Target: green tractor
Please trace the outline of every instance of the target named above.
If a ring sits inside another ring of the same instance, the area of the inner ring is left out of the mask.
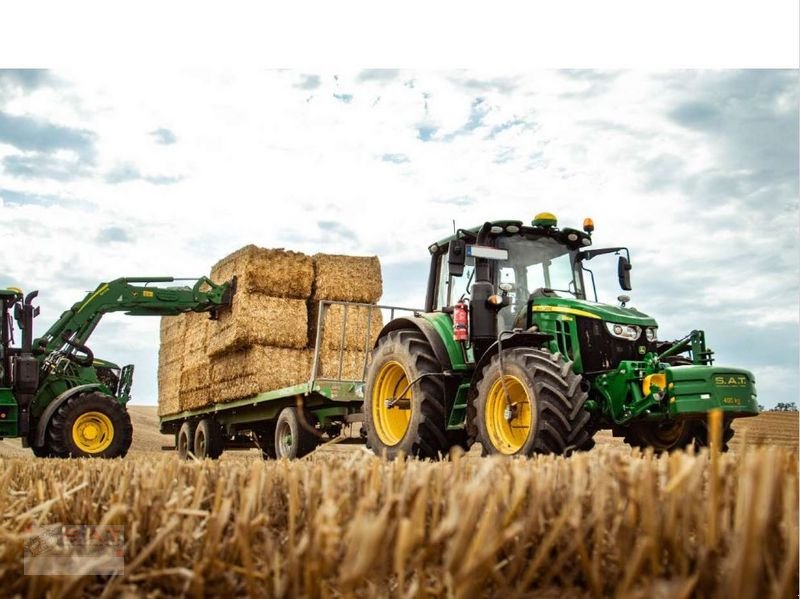
[[[193,287],[157,287],[150,284],[176,281],[170,277],[147,277],[143,278],[123,278],[102,284],[67,311],[38,339],[33,339],[33,322],[40,310],[32,304],[38,293],[34,291],[25,296],[18,288],[0,289],[0,438],[17,437],[39,457],[97,457],[110,458],[124,456],[132,442],[132,425],[125,406],[129,400],[133,374],[132,364],[121,368],[115,364],[95,358],[86,343],[105,313],[121,311],[131,315],[177,315],[187,311],[210,312],[212,319],[220,307],[230,305],[236,281],[218,285],[206,278],[194,279]],[[14,319],[21,332],[20,347],[14,347]]]
[[[722,450],[733,435],[731,419],[758,414],[754,376],[747,370],[713,365],[713,352],[707,348],[703,331],[696,330],[677,342],[660,342],[657,336],[657,321],[627,304],[631,298],[621,295],[617,306],[597,302],[594,278],[586,263],[603,254],[617,254],[620,288],[630,290],[630,253],[625,247],[590,249],[593,223],[587,218],[582,230],[559,228],[554,215],[542,212],[528,226],[520,221],[494,221],[472,229],[463,229],[429,247],[432,258],[424,313],[392,320],[382,329],[372,354],[365,387],[364,420],[368,444],[377,454],[437,457],[456,445],[466,449],[477,441],[485,454],[528,455],[535,453],[561,454],[592,448],[595,431],[609,428],[631,445],[665,451],[709,444],[707,417],[711,409],[723,412]],[[590,281],[595,301],[590,301],[586,281]]]

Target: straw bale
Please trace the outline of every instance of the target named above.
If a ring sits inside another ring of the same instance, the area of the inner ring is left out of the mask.
[[[158,360],[158,416],[164,416],[174,414],[180,411],[179,397],[181,372],[183,367],[185,323],[185,315],[170,317],[162,317],[160,324],[160,344]]]
[[[192,366],[184,367],[180,377],[180,384],[179,401],[181,410],[193,409],[205,406],[212,403],[210,369],[211,371],[210,361],[206,358],[204,361]]]
[[[211,269],[211,279],[218,283],[230,280],[233,276],[237,276],[237,292],[259,292],[274,297],[306,299],[310,296],[314,275],[314,266],[311,258],[301,253],[279,249],[266,249],[248,245],[217,262]]]
[[[383,326],[383,318],[381,310],[376,307],[349,305],[346,306],[347,317],[344,340],[344,347],[348,350],[363,350],[372,348]],[[338,349],[342,343],[342,327],[345,311],[345,306],[340,304],[335,304],[326,306],[323,327],[323,336],[321,348]],[[315,303],[311,309],[310,332],[310,343],[312,347],[316,342],[316,337],[320,307],[320,303]]]
[[[278,347],[301,349],[308,345],[308,321],[307,306],[305,300],[272,297],[259,293],[248,293],[239,291],[234,295],[232,308],[221,312],[217,321],[210,321],[209,326],[207,352],[209,356],[216,356],[255,345],[268,345]]]
[[[277,348],[259,345],[253,347],[213,358],[211,372],[212,390],[216,401],[222,402],[245,398],[263,392],[272,391],[308,381],[312,352],[304,349]]]
[[[186,314],[186,320],[184,340],[185,351],[184,352],[184,368],[196,366],[207,361],[207,341],[209,325],[210,322],[208,313],[197,313],[191,312]]]
[[[174,364],[160,365],[158,371],[158,416],[166,416],[180,412],[179,394],[181,377],[180,361]]]
[[[185,324],[186,314],[181,314],[176,316],[165,316],[160,318],[160,341],[161,345],[174,343],[179,340],[182,342],[185,331]]]
[[[365,359],[369,354],[361,350],[344,350],[342,353],[342,366],[341,377],[339,377],[339,349],[322,348],[320,352],[320,363],[317,375],[318,378],[340,380],[364,380],[364,371]]]
[[[333,300],[366,303],[376,303],[382,295],[382,281],[380,263],[378,257],[365,257],[319,254],[313,255],[315,275],[313,296],[313,300]]]

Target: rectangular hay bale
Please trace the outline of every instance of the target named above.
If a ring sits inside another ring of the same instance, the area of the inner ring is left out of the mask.
[[[186,319],[184,339],[184,368],[196,366],[207,361],[207,342],[210,319],[208,313],[197,313],[191,312],[186,314]]]
[[[194,409],[207,406],[213,403],[213,396],[211,392],[211,383],[210,372],[211,368],[209,360],[204,361],[188,367],[184,366],[180,376],[180,386],[179,401],[181,410]]]
[[[314,267],[312,259],[305,254],[281,249],[269,249],[261,248],[249,244],[217,262],[211,269],[211,279],[219,284],[237,276],[237,291],[256,292],[275,297],[306,299],[310,296],[314,277]]]
[[[365,303],[376,303],[382,295],[382,282],[380,262],[376,256],[368,257],[319,254],[313,255],[315,277],[314,281],[313,300],[332,300]]]
[[[258,345],[250,348],[215,357],[211,362],[211,377],[213,394],[216,401],[222,402],[245,398],[260,393],[279,389],[306,382],[309,376],[312,351],[304,349],[280,348]]]
[[[360,350],[344,350],[342,353],[342,364],[341,377],[339,374],[339,349],[322,348],[320,352],[320,363],[317,375],[319,378],[337,380],[347,380],[360,381],[364,379],[365,360],[370,354]]]
[[[322,347],[330,349],[338,349],[342,344],[342,326],[346,311],[347,316],[344,339],[344,347],[348,350],[363,350],[372,348],[383,325],[383,318],[381,310],[376,307],[334,304],[326,306],[323,324],[323,332]],[[315,303],[310,311],[310,345],[314,347],[318,330],[320,303]]]
[[[167,416],[180,412],[179,394],[180,390],[181,373],[180,362],[172,364],[159,365],[158,374],[158,416]]]
[[[220,311],[218,320],[209,322],[207,353],[210,357],[256,345],[263,345],[299,349],[305,348],[308,343],[308,312],[305,300],[272,297],[259,293],[248,293],[239,291],[234,295],[232,309]]]

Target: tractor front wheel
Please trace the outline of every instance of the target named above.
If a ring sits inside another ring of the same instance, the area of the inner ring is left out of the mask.
[[[650,447],[657,452],[668,452],[685,449],[692,441],[694,437],[693,422],[686,420],[675,420],[673,421],[644,421],[632,423],[625,433],[624,441],[629,445],[643,449]]]
[[[373,354],[365,386],[364,419],[368,446],[378,455],[385,455],[389,459],[394,459],[401,455],[434,459],[447,452],[451,444],[445,431],[445,387],[441,367],[430,344],[421,332],[413,330],[401,330],[391,332],[380,340]]]
[[[528,456],[534,453],[563,454],[573,449],[590,449],[593,443],[588,426],[590,415],[584,406],[588,394],[580,387],[581,377],[573,372],[570,363],[566,362],[557,354],[534,348],[511,348],[493,357],[483,371],[476,390],[474,417],[478,440],[487,454],[519,455]]]
[[[88,457],[113,458],[126,456],[132,440],[132,427],[129,415],[123,406],[112,397],[96,392],[74,396],[67,400],[56,410],[48,427],[48,447],[54,455],[69,457]]]

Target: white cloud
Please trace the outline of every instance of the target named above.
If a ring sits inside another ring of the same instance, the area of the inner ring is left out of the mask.
[[[586,215],[596,219],[596,245],[629,245],[634,256],[635,305],[659,318],[663,330],[681,334],[705,325],[706,313],[724,314],[747,327],[777,324],[798,331],[797,184],[758,175],[768,162],[758,151],[797,152],[796,126],[787,150],[775,121],[797,118],[798,81],[777,71],[758,80],[725,72],[516,73],[403,71],[366,77],[360,72],[186,70],[162,72],[70,72],[6,99],[1,111],[93,133],[94,163],[71,181],[15,177],[3,171],[0,190],[70,199],[76,205],[0,205],[5,275],[27,288],[40,287],[47,314],[40,326],[100,280],[131,274],[200,275],[220,256],[248,242],[300,250],[380,255],[384,265],[420,264],[419,284],[410,283],[385,301],[422,303],[429,243],[450,234],[453,218],[459,226],[473,226],[492,218],[528,219],[544,209],[557,213],[562,225],[578,227]],[[157,318],[120,323],[114,341],[99,328],[94,345],[120,361],[142,356],[148,346],[155,354]],[[726,127],[720,132],[687,125],[708,113],[686,114],[691,101],[720,108]],[[139,399],[154,401],[154,361],[139,365]],[[130,165],[142,176],[111,185],[103,178],[122,165]],[[598,284],[607,300],[619,294],[610,268]],[[129,241],[97,243],[101,230],[123,229]],[[157,144],[151,132],[162,128],[175,134],[176,143]],[[320,222],[334,223],[355,233],[352,239],[319,227]],[[1,145],[0,159],[21,154],[12,144]],[[428,142],[420,140],[419,126],[437,128]],[[782,377],[784,387],[797,394],[797,382]],[[749,137],[743,138],[735,130],[746,122]],[[155,185],[159,177],[175,179],[170,185]],[[797,366],[797,352],[782,359]],[[349,102],[338,101],[333,94],[353,96]],[[405,157],[402,161],[384,161],[386,155]]]

